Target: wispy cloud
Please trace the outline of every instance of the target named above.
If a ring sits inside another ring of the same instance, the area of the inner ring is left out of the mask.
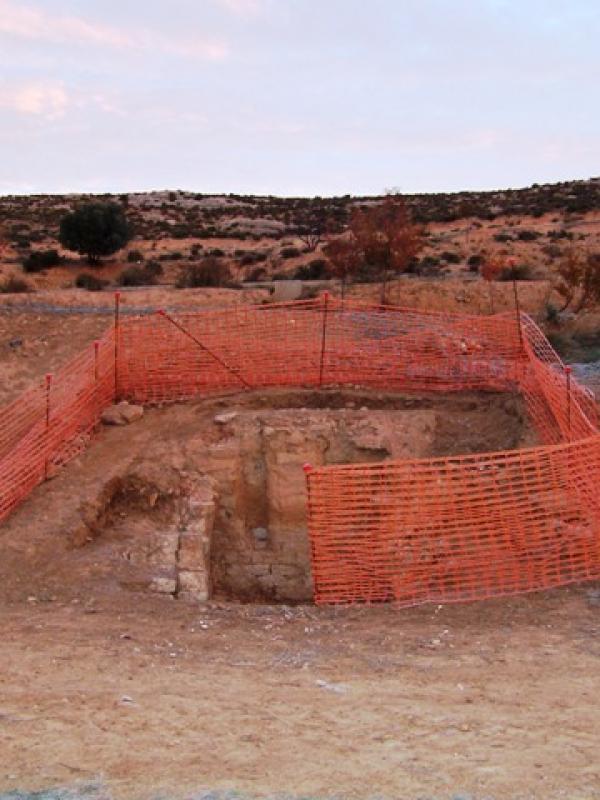
[[[0,86],[0,107],[14,111],[21,114],[37,116],[52,120],[64,116],[70,104],[70,97],[62,82],[35,81],[15,86]]]
[[[189,58],[199,58],[209,60],[221,60],[228,56],[228,48],[226,43],[218,39],[199,37],[169,37],[148,29],[126,29],[103,24],[76,16],[53,15],[38,7],[14,3],[10,0],[0,0],[0,35],[10,36],[33,41],[42,41],[58,44],[79,44],[113,48],[121,50],[159,52]]]
[[[226,10],[231,12],[236,15],[241,16],[246,16],[253,15],[261,11],[263,4],[262,0],[217,0],[218,4]]]

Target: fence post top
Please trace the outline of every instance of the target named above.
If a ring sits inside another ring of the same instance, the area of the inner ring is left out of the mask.
[[[47,385],[51,384],[53,379],[53,373],[46,373],[45,376],[45,381]]]
[[[166,316],[166,312],[165,309],[157,309],[156,313],[159,315],[164,316]]]
[[[302,468],[305,474],[307,474],[307,475],[313,471],[313,465],[308,462],[305,462]]]
[[[565,365],[564,368],[565,373],[568,374],[568,375],[572,373],[572,367],[568,365]]]

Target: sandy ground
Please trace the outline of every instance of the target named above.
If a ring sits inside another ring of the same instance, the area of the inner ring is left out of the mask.
[[[258,797],[281,792],[309,798],[451,798],[456,796],[502,800],[600,797],[600,718],[597,711],[600,688],[600,609],[597,591],[571,589],[477,604],[398,611],[391,607],[339,608],[244,606],[195,607],[172,600],[133,595],[124,603],[107,596],[90,596],[76,605],[37,601],[1,607],[4,637],[0,655],[0,790],[32,790],[99,779],[116,798],[181,797],[207,789],[236,789]]]

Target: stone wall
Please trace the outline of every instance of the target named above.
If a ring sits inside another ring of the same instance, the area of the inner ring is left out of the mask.
[[[309,543],[307,534],[305,477],[302,467],[307,461],[314,465],[375,461],[391,457],[401,458],[428,454],[432,443],[435,429],[435,413],[430,411],[305,410],[242,412],[222,422],[223,439],[204,450],[203,468],[215,480],[217,503],[212,549],[213,580],[217,590],[242,599],[266,599],[288,601],[310,600],[312,596]]]

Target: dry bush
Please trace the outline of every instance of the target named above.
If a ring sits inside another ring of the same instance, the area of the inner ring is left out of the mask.
[[[196,288],[205,287],[216,288],[225,287],[231,284],[232,278],[230,268],[220,259],[213,256],[208,256],[198,262],[186,265],[181,271],[176,284],[177,288]]]
[[[556,286],[557,291],[564,298],[564,305],[558,310],[563,311],[573,304],[573,312],[578,313],[584,309],[592,307],[600,302],[600,253],[587,251],[577,248],[572,248],[565,254],[558,267],[559,280]]]

